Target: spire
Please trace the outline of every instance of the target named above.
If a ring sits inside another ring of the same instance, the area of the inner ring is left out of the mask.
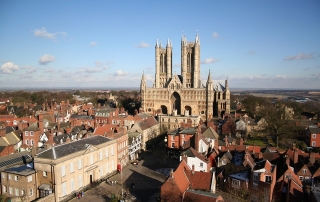
[[[144,70],[143,73],[142,77],[141,82],[145,82]]]
[[[228,76],[227,79],[225,81],[225,87],[228,91]]]
[[[200,41],[198,33],[198,29],[197,32],[195,42],[196,44],[200,45]]]
[[[167,43],[167,47],[171,47],[171,43],[169,38],[168,36]]]
[[[211,82],[212,82],[210,69],[209,68],[208,80],[206,81]]]
[[[156,43],[156,47],[159,47],[159,44],[158,39],[157,37]]]

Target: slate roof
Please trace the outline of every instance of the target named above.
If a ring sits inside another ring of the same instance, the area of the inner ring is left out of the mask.
[[[70,117],[71,120],[72,118],[75,119],[93,119],[93,117],[92,116],[84,115],[72,114]]]
[[[27,176],[32,174],[35,173],[35,170],[33,169],[34,165],[33,167],[33,162],[30,163],[22,165],[17,165],[4,170],[5,172],[19,175]]]
[[[205,201],[216,202],[218,197],[221,195],[205,191],[199,190],[197,190],[189,189],[185,191],[184,197],[184,201]]]
[[[217,133],[212,127],[208,127],[203,133],[202,135],[206,138],[214,139],[218,140],[219,139],[219,135]]]
[[[143,131],[152,127],[158,124],[158,123],[154,117],[148,117],[147,119],[143,120],[140,122],[138,122],[138,125],[141,129]]]
[[[202,155],[196,151],[196,150],[191,147],[189,147],[189,148],[181,153],[181,155],[186,155],[188,157],[192,157],[197,158],[205,162],[207,162],[206,158]]]
[[[6,156],[0,157],[0,171],[5,169],[6,168],[11,166],[21,164],[19,165],[24,164],[32,161],[31,153],[26,151],[23,152],[22,152],[11,154]]]
[[[36,158],[52,159],[52,160],[64,157],[77,152],[81,151],[85,151],[89,145],[93,145],[95,146],[111,141],[111,139],[101,136],[94,136],[92,137],[91,137],[72,142],[65,144],[59,145],[55,147],[49,149],[36,155]],[[54,156],[55,153],[55,158]]]
[[[36,122],[30,125],[30,126],[23,129],[23,131],[38,131],[39,130],[38,123]]]
[[[6,133],[9,133],[15,131],[15,128],[11,126],[6,126],[5,131],[6,129]]]
[[[320,128],[310,127],[309,128],[309,129],[312,135],[313,134],[320,134]]]

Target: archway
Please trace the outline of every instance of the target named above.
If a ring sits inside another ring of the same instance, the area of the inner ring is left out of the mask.
[[[186,107],[185,105],[185,111],[185,115],[192,115],[192,108],[191,107],[187,105]],[[188,113],[186,113],[187,112],[188,110]]]
[[[168,114],[167,109],[168,108],[164,105],[161,105],[161,108],[162,114]]]
[[[177,110],[177,114],[179,114],[180,116],[181,112],[181,100],[180,95],[176,92],[174,92],[171,96],[171,102],[172,110]]]

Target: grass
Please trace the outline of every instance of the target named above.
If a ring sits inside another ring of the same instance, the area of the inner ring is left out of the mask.
[[[247,139],[247,141],[243,144],[246,145],[251,145],[262,146],[266,146],[269,144],[263,139],[265,138],[258,136],[254,136],[256,137],[251,137]]]

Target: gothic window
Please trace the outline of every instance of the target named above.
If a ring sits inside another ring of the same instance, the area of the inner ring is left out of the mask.
[[[163,69],[164,68],[163,65],[163,56],[161,53],[160,58],[160,71],[161,73],[164,72]]]
[[[191,72],[190,61],[190,53],[188,53],[187,56],[187,72],[190,73]]]

